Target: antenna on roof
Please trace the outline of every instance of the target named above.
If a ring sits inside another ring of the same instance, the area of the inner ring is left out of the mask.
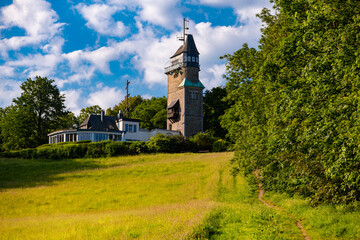
[[[127,79],[126,86],[126,90],[127,94],[126,95],[126,116],[125,114],[126,118],[128,118],[129,108],[129,104],[128,99],[130,95],[129,95],[128,91],[128,87],[130,83]]]
[[[183,36],[179,37],[178,38],[179,41],[181,41],[185,42],[185,37],[187,34],[186,35],[186,30],[189,30],[189,27],[186,26],[186,23],[190,24],[189,23],[189,19],[184,18],[183,21]]]

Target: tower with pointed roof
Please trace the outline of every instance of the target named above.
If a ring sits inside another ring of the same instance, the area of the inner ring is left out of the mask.
[[[203,91],[204,87],[199,78],[200,65],[199,64],[199,53],[195,44],[193,36],[190,34],[185,34],[183,39],[184,43],[175,53],[170,59],[171,65],[165,68],[165,73],[168,77],[167,117],[167,130],[176,130],[181,132],[185,137],[189,137],[203,131]]]

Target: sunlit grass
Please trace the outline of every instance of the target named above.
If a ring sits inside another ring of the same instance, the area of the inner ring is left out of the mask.
[[[334,206],[323,204],[315,207],[311,207],[308,201],[297,196],[291,197],[285,194],[270,193],[265,196],[270,200],[275,203],[288,211],[288,212],[297,216],[302,220],[304,226],[307,230],[312,239],[326,240],[331,239],[360,239],[360,213],[358,209],[351,209],[351,206],[342,205]]]
[[[268,194],[268,199],[286,210],[282,211],[268,208],[257,199],[257,194],[241,175],[234,177],[230,174],[232,153],[209,153],[197,154],[188,153],[184,154],[161,154],[93,159],[81,159],[56,161],[42,160],[0,159],[0,239],[157,239],[304,239],[290,214],[303,220],[303,224],[312,239],[360,239],[360,229],[358,224],[360,217],[359,212],[349,212],[346,206],[339,207],[323,206],[312,208],[305,200],[272,193]]]
[[[217,186],[219,177],[219,169],[229,168],[228,160],[232,157],[232,153],[211,153],[209,154],[170,154],[148,155],[98,159],[86,159],[55,161],[33,160],[0,160],[0,166],[2,170],[0,200],[0,239],[129,239],[133,238],[152,239],[183,239],[192,231],[193,227],[201,223],[205,217],[216,205]]]

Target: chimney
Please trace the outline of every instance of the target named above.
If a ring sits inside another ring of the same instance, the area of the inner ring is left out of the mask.
[[[118,117],[118,119],[122,119],[123,118],[123,114],[122,110],[119,110]]]
[[[101,109],[101,122],[104,122],[104,114],[105,114],[103,109],[102,111]]]

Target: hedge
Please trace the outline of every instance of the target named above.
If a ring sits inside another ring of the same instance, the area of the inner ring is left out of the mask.
[[[195,152],[206,149],[216,151],[225,151],[228,143],[220,139],[216,141],[210,136],[207,134],[199,133],[188,140],[179,135],[171,136],[160,134],[154,136],[147,142],[142,141],[130,142],[115,142],[111,141],[93,142],[88,141],[70,142],[51,144],[45,144],[33,149],[26,149],[8,152],[1,152],[0,157],[5,158],[44,159],[50,159],[55,160],[59,159],[88,158],[109,157],[116,156],[141,154],[142,153],[165,153],[188,152]]]

